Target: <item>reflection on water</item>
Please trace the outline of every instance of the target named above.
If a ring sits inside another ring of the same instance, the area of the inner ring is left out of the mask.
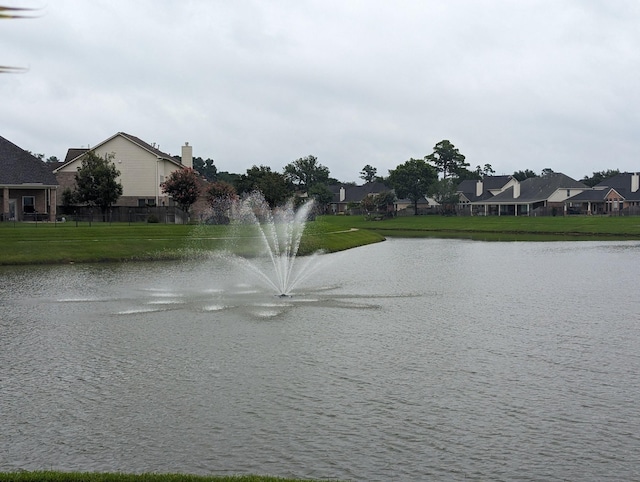
[[[327,266],[290,298],[279,298],[236,276],[231,268],[216,261],[202,262],[11,268],[1,268],[0,307],[0,471],[47,469],[87,471],[180,472],[208,474],[263,473],[295,477],[365,480],[603,480],[640,479],[640,369],[639,301],[635,293],[639,243],[487,243],[456,240],[393,240],[323,258]]]

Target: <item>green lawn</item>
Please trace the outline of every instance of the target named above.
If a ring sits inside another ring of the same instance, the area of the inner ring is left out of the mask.
[[[640,239],[640,217],[608,217],[586,216],[528,217],[500,216],[480,217],[482,216],[466,217],[429,215],[400,217],[381,221],[365,220],[363,216],[335,216],[336,220],[332,221],[333,226],[351,227],[375,231],[385,236],[422,237],[430,236],[445,237],[463,237],[473,239],[535,240],[556,239],[576,240],[615,239]]]
[[[200,252],[230,248],[229,237],[237,237],[233,246],[240,251],[254,240],[243,237],[242,231],[233,230],[226,226],[149,224],[143,223],[130,224],[124,223],[105,224],[99,223],[86,224],[62,223],[55,224],[45,223],[33,224],[27,223],[0,223],[0,265],[19,264],[124,261],[174,259],[196,255]],[[383,240],[382,235],[369,231],[358,231],[336,232],[344,228],[322,221],[308,223],[300,248],[300,254],[308,254],[319,249],[332,252]]]
[[[240,252],[248,252],[252,234],[222,226],[150,224],[142,223],[87,224],[63,223],[0,223],[0,264],[23,264],[177,259],[206,251],[229,248],[228,237],[234,237],[233,246]],[[640,217],[599,217],[595,216],[543,217],[475,217],[409,216],[380,221],[365,220],[363,216],[321,216],[308,224],[300,247],[300,254],[308,254],[317,250],[333,252],[381,241],[387,236],[408,237],[459,237],[483,240],[588,240],[615,239],[640,240]]]

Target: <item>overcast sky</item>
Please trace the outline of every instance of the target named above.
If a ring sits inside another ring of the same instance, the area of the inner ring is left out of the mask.
[[[175,155],[186,140],[193,146],[194,156],[214,159],[218,170],[243,173],[252,165],[265,164],[280,172],[288,162],[312,154],[340,181],[358,181],[362,166],[372,164],[382,176],[404,161],[429,155],[438,141],[448,138],[472,166],[491,164],[497,174],[510,174],[517,170],[550,168],[578,179],[600,170],[640,171],[640,2],[633,0],[225,0],[23,0],[3,0],[4,5],[43,7],[37,19],[0,21],[0,65],[29,67],[25,74],[0,74],[0,135],[30,151],[63,159],[68,148],[93,146],[122,130]]]

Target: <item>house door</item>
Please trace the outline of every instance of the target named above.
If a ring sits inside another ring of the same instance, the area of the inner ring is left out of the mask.
[[[16,220],[16,199],[9,199],[9,220]]]

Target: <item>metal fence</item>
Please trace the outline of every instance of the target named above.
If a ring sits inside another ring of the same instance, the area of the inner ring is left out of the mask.
[[[189,221],[185,212],[174,206],[142,207],[136,207],[117,206],[110,208],[104,215],[99,208],[81,207],[66,208],[60,207],[58,210],[57,221],[64,222],[107,222],[150,223],[177,224],[183,224]]]

